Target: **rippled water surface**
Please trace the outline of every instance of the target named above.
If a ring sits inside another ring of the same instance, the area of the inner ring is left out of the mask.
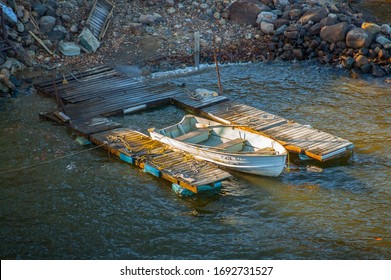
[[[391,24],[391,0],[362,0],[357,6],[367,13],[371,15],[376,17],[380,22],[385,23]]]
[[[272,63],[223,66],[221,71],[224,94],[231,98],[267,111],[314,127],[350,140],[356,145],[355,152],[351,160],[323,165],[312,162],[290,162],[291,169],[277,178],[265,178],[233,173],[235,178],[224,183],[220,194],[180,198],[171,189],[170,184],[110,157],[107,153],[99,149],[89,151],[76,143],[72,134],[63,127],[39,120],[37,113],[54,109],[54,101],[33,94],[19,97],[1,105],[0,120],[0,171],[34,165],[73,153],[79,153],[51,163],[13,172],[0,174],[0,258],[24,259],[391,259],[391,85],[368,77],[362,80],[351,79],[342,70],[332,69],[309,63]],[[124,125],[145,132],[148,127],[161,127],[181,119],[184,113],[171,105],[160,109],[115,119]],[[207,68],[198,73],[160,78],[217,90],[214,68]]]

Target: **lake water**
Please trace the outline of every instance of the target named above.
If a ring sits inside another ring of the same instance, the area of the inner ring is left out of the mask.
[[[362,0],[361,2],[356,5],[363,10],[367,14],[369,14],[376,17],[381,23],[384,23],[391,24],[391,0]]]
[[[2,259],[391,259],[391,85],[384,83],[382,79],[351,79],[343,70],[305,63],[266,63],[224,66],[220,68],[225,95],[230,98],[350,140],[355,144],[354,156],[348,161],[319,164],[312,162],[290,162],[291,169],[277,178],[258,177],[234,173],[233,179],[224,183],[219,194],[179,198],[167,183],[109,156],[104,150],[80,146],[74,141],[75,136],[63,127],[38,119],[38,112],[55,110],[55,101],[32,94],[23,94],[0,106],[0,195],[0,255]],[[185,112],[171,106],[134,115],[113,118],[126,126],[145,132],[148,127],[162,127],[175,121],[179,121]],[[166,80],[217,90],[215,68],[207,68],[197,73],[169,75],[153,79],[154,83]],[[32,165],[36,166],[27,169],[15,170]],[[54,159],[50,164],[39,164]],[[73,153],[73,157],[63,157]]]

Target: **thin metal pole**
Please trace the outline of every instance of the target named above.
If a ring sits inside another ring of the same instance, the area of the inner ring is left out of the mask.
[[[213,37],[213,47],[214,57],[216,68],[217,77],[218,81],[218,84],[220,95],[222,95],[222,84],[221,84],[219,68],[217,57],[215,45],[215,40]]]

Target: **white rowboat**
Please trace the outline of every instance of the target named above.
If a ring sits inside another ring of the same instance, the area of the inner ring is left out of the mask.
[[[190,115],[186,115],[179,123],[162,129],[148,129],[152,138],[168,145],[175,149],[181,150],[187,152],[200,159],[208,161],[224,167],[242,172],[265,176],[270,176],[275,177],[280,175],[284,168],[287,155],[287,151],[281,144],[274,140],[265,136],[243,130],[237,127],[218,123],[210,120]]]

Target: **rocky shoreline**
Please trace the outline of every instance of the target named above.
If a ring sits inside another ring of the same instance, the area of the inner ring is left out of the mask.
[[[220,63],[235,62],[314,60],[346,69],[354,78],[362,74],[370,74],[389,82],[391,75],[391,27],[368,18],[362,13],[355,11],[347,4],[342,2],[315,0],[308,1],[302,0],[183,0],[113,1],[114,11],[105,36],[101,39],[99,48],[94,52],[89,51],[80,44],[80,33],[89,28],[87,18],[95,1],[85,0],[57,1],[53,0],[16,1],[0,1],[3,7],[10,8],[17,17],[15,22],[7,16],[5,21],[8,38],[20,52],[18,54],[12,49],[0,53],[0,96],[9,96],[14,95],[21,83],[21,71],[25,69],[31,73],[40,69],[60,71],[82,70],[102,64],[115,65],[135,65],[141,68],[144,74],[194,65],[194,32],[200,32],[200,63],[214,63],[214,51],[217,51]],[[65,43],[75,45],[76,53],[65,53],[62,48]]]

